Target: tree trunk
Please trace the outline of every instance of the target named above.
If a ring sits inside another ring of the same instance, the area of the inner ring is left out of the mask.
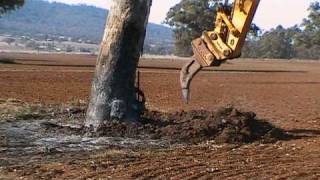
[[[97,60],[96,69],[92,85],[90,101],[87,112],[85,126],[92,131],[96,131],[103,127],[105,122],[116,119],[123,121],[136,121],[140,113],[137,104],[135,92],[135,76],[137,64],[142,53],[147,24],[152,0],[113,0],[112,4],[106,24],[105,30]]]

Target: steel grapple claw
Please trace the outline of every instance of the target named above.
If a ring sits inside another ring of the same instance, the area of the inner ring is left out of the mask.
[[[204,67],[219,66],[227,60],[237,58],[241,55],[241,50],[245,42],[247,34],[250,29],[252,21],[258,7],[260,0],[234,0],[230,8],[229,5],[228,0],[225,0],[225,4],[220,8],[218,8],[216,18],[214,30],[204,31],[201,37],[194,39],[191,44],[194,55],[192,60],[181,69],[180,80],[182,91],[182,95],[185,102],[188,103],[189,99],[189,90],[190,84],[195,75]]]
[[[191,82],[193,78],[202,68],[202,66],[194,59],[193,59],[187,63],[182,69],[180,73],[180,82],[182,90],[182,94],[184,102],[187,103],[189,102],[190,86]]]

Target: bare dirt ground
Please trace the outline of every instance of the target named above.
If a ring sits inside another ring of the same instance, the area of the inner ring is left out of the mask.
[[[254,111],[258,117],[291,134],[296,138],[279,139],[275,142],[263,143],[259,141],[247,144],[218,144],[212,140],[189,144],[174,144],[159,142],[139,142],[148,146],[121,146],[122,141],[111,141],[120,143],[110,143],[102,149],[98,150],[88,148],[77,151],[55,152],[46,149],[32,154],[18,156],[5,153],[0,154],[0,179],[73,179],[96,179],[100,178],[111,179],[235,179],[320,179],[320,62],[310,61],[243,60],[231,61],[220,68],[210,68],[200,73],[193,82],[191,101],[190,105],[184,105],[181,100],[179,84],[179,69],[185,61],[165,59],[147,59],[141,61],[139,70],[141,74],[141,89],[145,92],[148,109],[171,113],[184,111],[197,110],[213,111],[220,107],[232,106],[243,111]],[[3,59],[16,59],[11,63],[0,64],[0,99],[6,100],[11,98],[18,99],[26,103],[59,104],[87,100],[96,57],[83,55],[58,55],[0,54]],[[22,124],[28,120],[21,120]],[[10,161],[18,163],[12,165]],[[19,127],[19,122],[14,126]],[[85,147],[92,147],[86,144]],[[5,123],[1,124],[6,127]]]

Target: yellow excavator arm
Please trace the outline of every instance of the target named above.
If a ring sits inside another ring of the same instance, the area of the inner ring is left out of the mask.
[[[241,56],[241,50],[244,44],[247,34],[250,29],[254,15],[259,4],[260,0],[233,0],[232,9],[228,8],[228,0],[225,0],[224,6],[218,6],[217,13],[214,30],[208,31],[203,32],[202,36],[192,41],[192,46],[194,54],[193,59],[181,69],[180,80],[182,91],[183,98],[188,104],[189,96],[189,92],[190,84],[193,78],[203,67],[216,66],[220,66],[224,62],[229,59],[237,58]]]

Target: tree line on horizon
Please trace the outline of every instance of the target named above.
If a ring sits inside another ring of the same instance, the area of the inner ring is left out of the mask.
[[[320,59],[320,3],[317,1],[311,3],[308,10],[309,14],[300,25],[296,25],[289,28],[285,28],[280,25],[277,27],[263,33],[259,29],[257,26],[253,26],[255,31],[253,31],[248,35],[247,40],[242,52],[242,57],[247,58],[261,58],[284,59]],[[182,1],[170,9],[167,15],[165,22],[173,28],[175,41],[174,54],[180,56],[188,56],[192,55],[192,49],[190,43],[195,38],[200,37],[204,30],[210,30],[214,28],[213,20],[216,18],[216,9],[219,4],[215,3],[211,0],[182,0]]]
[[[24,0],[1,0],[0,3],[0,17],[6,13],[10,11],[14,10],[24,5]]]

